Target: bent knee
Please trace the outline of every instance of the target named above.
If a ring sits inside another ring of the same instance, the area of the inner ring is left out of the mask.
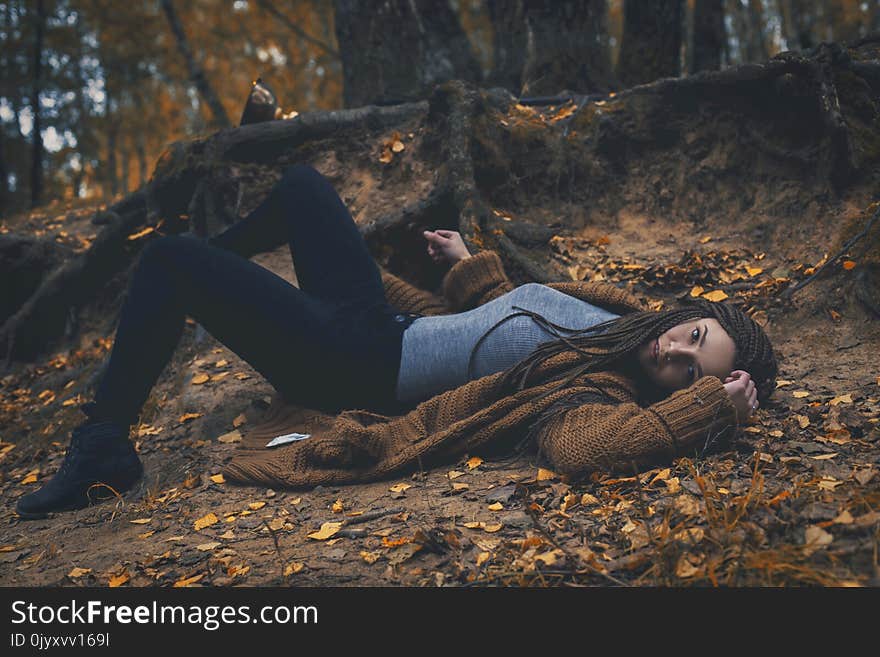
[[[174,254],[179,254],[191,248],[196,244],[200,244],[200,241],[192,237],[188,237],[180,235],[164,235],[151,241],[142,249],[140,257],[141,261],[160,259],[166,259]]]
[[[295,184],[305,182],[312,182],[315,180],[324,180],[324,176],[312,166],[308,164],[300,163],[288,166],[283,170],[282,177],[282,181],[288,184]]]

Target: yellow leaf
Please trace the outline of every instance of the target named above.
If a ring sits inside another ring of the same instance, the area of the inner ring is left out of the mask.
[[[318,531],[308,534],[308,537],[317,540],[325,540],[331,537],[336,533],[337,533],[342,526],[342,522],[325,522]]]
[[[213,381],[219,381],[228,376],[230,372],[222,372],[212,376],[211,379]]]
[[[28,474],[20,483],[22,484],[20,485],[25,485],[35,483],[37,482],[37,475],[35,474]]]
[[[247,422],[247,416],[243,413],[233,419],[232,423],[234,428],[238,428],[243,424]]]
[[[845,510],[832,520],[836,524],[852,524],[854,519],[848,510]]]
[[[283,575],[286,577],[299,572],[304,568],[305,564],[302,562],[291,562],[285,567]]]
[[[485,532],[493,533],[499,531],[503,527],[502,523],[496,523],[492,524],[483,524],[483,528]]]
[[[127,572],[123,572],[122,574],[116,575],[111,577],[108,582],[108,587],[112,588],[119,587],[126,583],[131,579]]]
[[[215,367],[224,367],[228,365],[228,361],[224,359],[220,359],[222,360],[218,360],[215,364]]]
[[[138,519],[135,519],[130,521],[131,524],[146,524],[150,522],[151,522],[152,518],[142,518]]]
[[[202,544],[196,546],[196,549],[200,551],[212,551],[217,547],[221,545],[221,543],[216,541],[206,543]]]
[[[252,510],[256,511],[262,508],[266,505],[266,502],[262,501],[257,501],[259,502],[252,502],[248,504],[248,507]]]
[[[672,494],[679,492],[680,488],[680,479],[676,476],[664,481],[667,488],[667,493]]]
[[[332,506],[332,513],[342,513],[344,509],[343,503],[341,499],[337,499]]]
[[[710,301],[715,302],[719,302],[729,297],[724,291],[720,290],[715,290],[713,291],[704,293],[701,297]]]
[[[825,476],[827,477],[822,477],[818,484],[818,487],[823,490],[833,491],[839,486],[845,483],[834,478]]]
[[[207,374],[201,373],[194,376],[191,382],[196,385],[203,384],[211,379]]]
[[[559,549],[556,549],[540,554],[534,556],[535,561],[540,561],[546,565],[551,566],[555,564],[559,556],[562,556],[563,553]]]
[[[144,539],[148,538],[154,534],[155,534],[155,530],[152,530],[144,533],[138,534],[139,539]]]
[[[383,163],[389,163],[393,160],[393,155],[390,149],[385,148],[379,158],[379,161]]]
[[[225,483],[225,479],[223,475],[221,474],[218,474],[210,476],[210,480],[215,483],[220,484],[221,484]]]
[[[573,493],[569,493],[564,496],[561,506],[561,510],[566,513],[570,508],[574,506],[579,502],[579,498]]]
[[[697,285],[692,288],[690,295],[692,297],[698,297],[704,292],[704,288],[701,286]]]
[[[453,482],[452,485],[453,490],[466,490],[470,487],[468,483],[458,482]]]
[[[73,578],[78,578],[86,574],[90,573],[93,569],[87,568],[74,567],[68,574],[68,577]]]
[[[235,534],[234,534],[233,530],[230,529],[225,532],[218,537],[225,540],[230,540],[235,538]]]
[[[472,457],[465,463],[469,469],[474,469],[483,463],[483,459],[479,457]]]
[[[772,437],[779,438],[783,437],[784,433],[780,430],[772,430],[768,432],[768,435]]]
[[[490,559],[490,552],[482,552],[478,554],[476,562],[476,566],[478,567]]]
[[[763,269],[758,267],[748,267],[747,265],[746,269],[749,275],[753,277],[758,275],[763,272]]]
[[[777,388],[793,384],[793,381],[792,381],[780,379],[776,381],[776,388]]]
[[[592,495],[588,493],[584,493],[581,498],[581,505],[595,504],[599,504],[599,499]]]
[[[849,270],[853,269],[856,265],[856,262],[855,262],[851,260],[845,260],[842,264],[844,270]]]
[[[198,418],[202,416],[202,413],[187,413],[182,415],[181,415],[179,419],[179,423],[183,423],[189,420]]]
[[[503,506],[500,502],[496,502],[487,506],[488,509],[494,511],[499,511],[503,510]]]
[[[710,236],[705,236],[701,238],[700,238],[699,242],[702,244],[704,244],[710,241],[713,238]]]
[[[808,397],[810,393],[808,391],[800,390],[799,391],[795,391],[791,394],[796,398],[803,398]]]
[[[847,394],[838,396],[829,401],[829,405],[835,406],[841,403],[852,403],[851,394]]]
[[[240,442],[242,438],[241,434],[237,429],[233,431],[222,435],[216,439],[222,443],[231,443]]]
[[[188,587],[192,584],[196,583],[204,577],[205,573],[201,573],[199,574],[188,578],[184,578],[174,583],[173,587],[176,588]]]
[[[484,523],[475,521],[472,521],[463,523],[464,527],[475,529],[484,526]]]
[[[798,422],[799,426],[803,429],[810,425],[810,421],[809,418],[803,415],[795,415],[795,417]]]
[[[194,526],[195,530],[199,531],[204,528],[214,524],[218,522],[217,516],[212,512],[195,521]]]
[[[536,481],[541,481],[553,479],[557,478],[559,476],[554,472],[543,468],[539,468],[536,477]]]
[[[676,575],[681,578],[689,578],[701,573],[700,562],[703,560],[690,554],[686,553],[680,556],[676,566]]]
[[[459,471],[454,470],[447,473],[447,477],[450,479],[454,479],[464,475],[466,473]]]
[[[398,153],[404,150],[406,148],[405,147],[404,143],[399,140],[395,140],[397,141],[394,141],[391,148],[393,152]]]
[[[403,483],[399,483],[389,487],[389,491],[397,493],[405,491],[410,488],[412,488],[410,484]]]
[[[816,456],[811,456],[812,459],[817,460],[829,460],[837,456],[839,454],[836,452],[833,452],[829,453]]]
[[[359,556],[368,564],[372,564],[380,558],[381,554],[377,552],[361,551]]]

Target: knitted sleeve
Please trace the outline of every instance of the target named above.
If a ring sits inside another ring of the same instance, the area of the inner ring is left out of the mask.
[[[383,270],[381,275],[387,301],[392,306],[404,312],[409,312],[427,315],[436,315],[445,314],[449,311],[443,299],[430,292],[416,287],[396,276]]]
[[[616,313],[623,313],[630,312],[634,309],[648,310],[647,306],[639,299],[627,290],[610,283],[599,281],[565,281],[563,282],[550,282],[545,285],[554,289],[589,302]]]
[[[495,251],[486,250],[454,264],[445,275],[442,287],[444,296],[448,301],[451,312],[462,312],[477,307],[514,289],[514,286],[505,273],[501,259]]]
[[[618,471],[631,471],[633,461],[639,467],[680,456],[694,448],[701,449],[725,430],[736,426],[736,409],[719,378],[706,375],[687,388],[676,391],[663,400],[645,408],[633,402],[617,404],[590,403],[577,406],[554,417],[538,434],[538,447],[558,473],[578,477],[595,470]]]

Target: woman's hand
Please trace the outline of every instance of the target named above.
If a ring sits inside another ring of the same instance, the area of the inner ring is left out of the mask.
[[[439,264],[445,262],[452,264],[471,256],[458,231],[439,229],[434,231],[423,231],[424,236],[428,242],[427,250],[429,255],[435,263]]]
[[[757,408],[757,391],[749,373],[743,370],[734,370],[725,380],[723,384],[736,408],[738,425],[744,423]]]

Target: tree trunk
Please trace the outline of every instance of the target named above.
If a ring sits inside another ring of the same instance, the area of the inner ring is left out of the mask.
[[[611,73],[607,26],[607,4],[605,0],[566,0],[562,2],[547,3],[540,0],[524,0],[528,40],[528,51],[523,76],[523,93],[532,96],[551,95],[567,90],[580,93],[603,92],[615,86]]]
[[[138,161],[138,177],[139,185],[142,186],[147,182],[148,177],[145,142],[143,131],[137,131],[135,138],[135,149]]]
[[[105,195],[109,193],[111,197],[115,197],[119,189],[117,170],[117,156],[118,126],[113,108],[115,89],[111,84],[111,78],[109,73],[105,73],[105,109],[104,120],[106,128],[106,150],[105,169],[102,176],[102,190]]]
[[[488,11],[494,33],[493,48],[493,68],[488,81],[489,85],[506,88],[517,96],[521,94],[522,76],[526,58],[527,34],[524,0],[488,0]]]
[[[40,102],[43,46],[46,17],[46,12],[44,0],[37,0],[34,21],[35,36],[34,55],[33,88],[31,102],[33,118],[32,138],[31,207],[36,207],[41,203],[43,188],[43,146]]]
[[[766,41],[764,37],[764,18],[763,13],[762,0],[749,0],[747,11],[748,19],[748,34],[752,56],[750,61],[763,62],[769,58]]]
[[[433,85],[453,78],[477,81],[482,78],[479,65],[456,15],[446,1],[420,0],[374,0],[362,2],[355,0],[335,0],[335,27],[342,62],[344,107],[398,103],[425,97]]]
[[[660,78],[678,76],[680,71],[682,0],[655,0],[648,2],[637,0],[626,0],[624,6],[624,26],[617,72],[620,82],[628,87],[649,82]]]
[[[191,80],[208,106],[212,116],[212,123],[218,130],[232,125],[221,102],[206,77],[202,69],[196,61],[191,49],[182,25],[175,10],[172,0],[161,0],[161,4],[181,54],[185,60]]]
[[[693,55],[691,72],[695,73],[704,70],[720,70],[722,58],[722,51],[726,36],[724,21],[724,0],[696,0],[693,15]]]
[[[128,146],[128,141],[124,135],[122,136],[120,148],[120,154],[121,174],[120,178],[121,184],[121,192],[128,195],[129,189],[130,163],[130,150]]]

